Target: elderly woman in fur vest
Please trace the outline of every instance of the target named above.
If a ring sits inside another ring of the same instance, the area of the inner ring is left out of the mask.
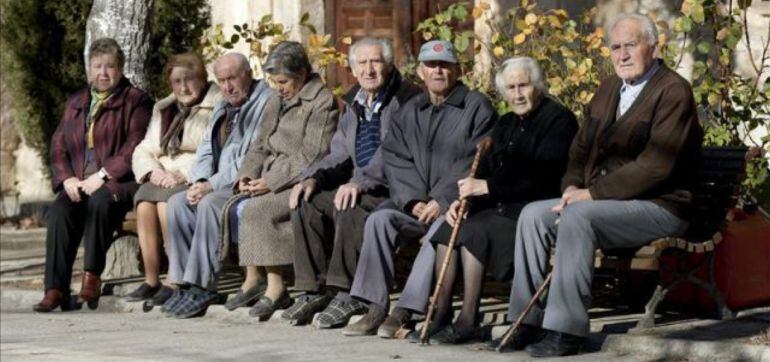
[[[155,105],[149,129],[144,139],[137,147],[133,155],[133,170],[137,180],[141,185],[134,199],[137,217],[137,231],[144,264],[145,282],[127,296],[127,301],[138,301],[152,298],[153,305],[163,304],[174,292],[170,287],[162,286],[159,280],[160,257],[160,241],[163,240],[164,249],[168,239],[167,224],[167,201],[173,194],[186,190],[187,184],[192,182],[188,176],[188,171],[196,158],[196,149],[201,142],[210,123],[214,106],[221,98],[221,92],[218,86],[212,82],[208,82],[204,61],[197,53],[188,52],[171,56],[164,68],[164,75],[173,93],[161,100]]]

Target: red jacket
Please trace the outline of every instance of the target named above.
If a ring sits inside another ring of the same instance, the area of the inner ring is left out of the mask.
[[[99,168],[103,167],[112,178],[105,185],[111,192],[115,201],[130,201],[134,192],[138,187],[132,172],[131,163],[134,148],[143,139],[150,120],[153,104],[151,98],[144,92],[132,86],[128,79],[124,78],[119,81],[114,93],[100,108],[94,127],[94,160]],[[86,118],[89,111],[91,99],[90,89],[86,88],[75,93],[67,101],[62,119],[52,137],[51,149],[52,186],[55,193],[63,190],[63,181],[71,177],[84,178],[85,164],[85,152]]]

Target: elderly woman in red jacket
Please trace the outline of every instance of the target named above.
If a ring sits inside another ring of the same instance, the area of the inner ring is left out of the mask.
[[[45,298],[33,308],[39,312],[49,312],[60,306],[64,312],[86,301],[91,309],[97,307],[101,286],[100,275],[104,268],[106,252],[112,241],[113,233],[122,221],[125,213],[131,209],[133,196],[138,187],[131,166],[132,154],[136,145],[143,139],[150,119],[153,103],[146,93],[132,86],[122,73],[125,55],[115,40],[103,37],[94,41],[90,47],[88,57],[88,87],[77,92],[68,99],[63,116],[52,138],[51,151],[52,184],[56,197],[48,213],[47,228],[45,281]],[[83,280],[77,303],[70,301],[70,285],[73,266],[81,238],[85,248]]]

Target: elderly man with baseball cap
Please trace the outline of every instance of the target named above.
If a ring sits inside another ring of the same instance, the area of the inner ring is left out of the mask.
[[[373,335],[389,311],[389,291],[392,285],[394,272],[394,251],[401,243],[417,241],[458,196],[457,181],[467,174],[476,150],[477,143],[490,132],[497,118],[494,108],[485,96],[470,89],[458,81],[460,69],[452,44],[446,41],[430,41],[421,47],[418,58],[420,62],[417,72],[425,85],[426,91],[410,99],[392,120],[389,133],[382,145],[385,172],[390,188],[390,197],[366,220],[362,247],[350,295],[368,303],[368,313],[356,323],[350,325],[343,330],[344,335]]]

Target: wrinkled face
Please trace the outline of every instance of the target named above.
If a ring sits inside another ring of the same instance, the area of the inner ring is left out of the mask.
[[[426,87],[431,94],[445,96],[453,89],[457,81],[459,70],[457,64],[440,61],[427,61],[425,62],[421,62],[418,68],[418,76],[423,80]]]
[[[215,66],[214,72],[218,83],[222,91],[225,100],[230,104],[237,107],[245,103],[249,95],[249,90],[252,80],[251,69],[242,69],[240,63],[237,59],[224,56],[219,60]]]
[[[104,54],[96,54],[89,59],[89,70],[88,79],[92,87],[102,92],[112,90],[118,83],[123,76],[122,69],[119,65],[115,56],[111,54],[102,53]]]
[[[540,96],[540,92],[532,84],[529,72],[526,69],[518,68],[507,72],[504,81],[504,97],[514,113],[520,116],[525,116],[531,112],[539,100]]]
[[[193,102],[199,98],[205,84],[193,71],[184,67],[175,66],[172,69],[169,76],[169,82],[174,95],[180,103],[186,106],[191,106]]]
[[[627,19],[618,22],[610,32],[610,39],[611,59],[616,73],[618,77],[629,83],[633,83],[646,73],[653,66],[655,59],[655,46],[651,46],[647,41],[643,34],[640,22],[633,19]]]
[[[306,77],[304,75],[300,77],[295,77],[285,74],[277,74],[273,75],[269,75],[269,83],[276,91],[280,98],[286,100],[295,96],[301,89],[304,85]]]
[[[350,65],[354,76],[362,88],[369,93],[376,93],[384,86],[392,67],[386,63],[382,55],[382,50],[380,46],[374,45],[367,45],[356,48],[355,63]]]

